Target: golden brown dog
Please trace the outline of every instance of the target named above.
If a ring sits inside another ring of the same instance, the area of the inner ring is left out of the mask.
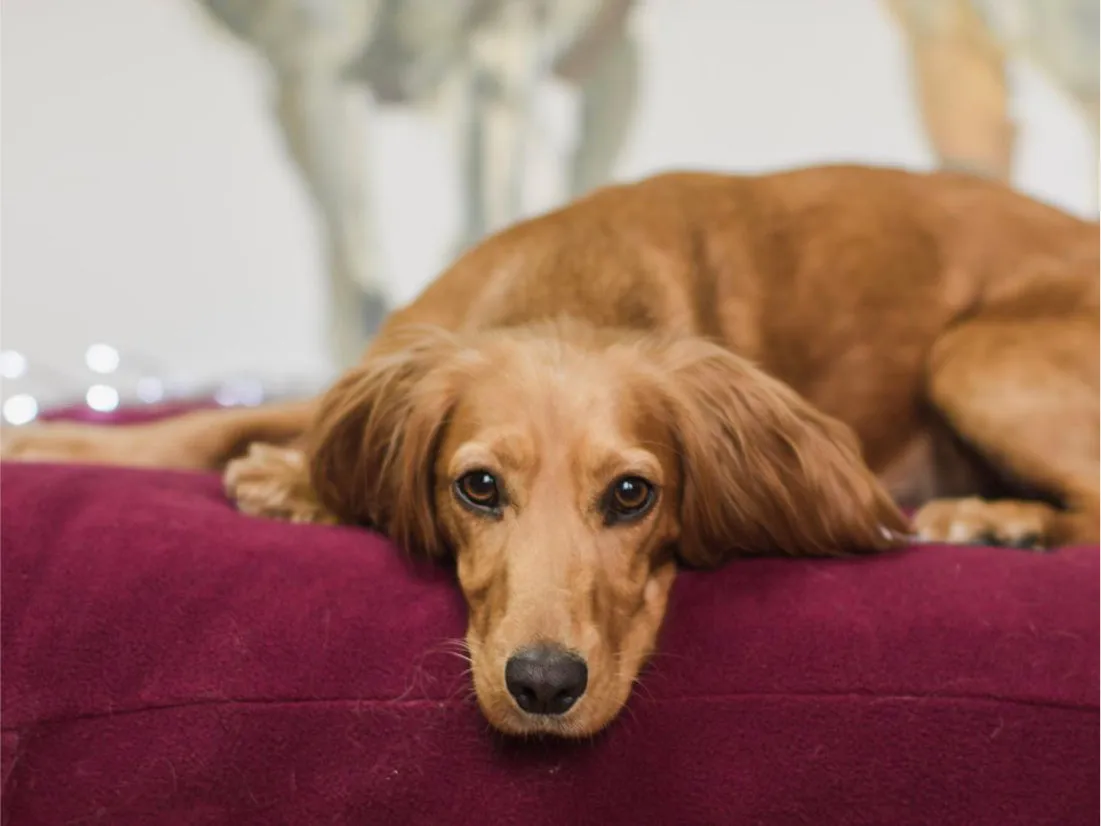
[[[912,531],[929,540],[1047,546],[1098,540],[1099,490],[1098,228],[977,178],[832,166],[751,178],[677,173],[605,191],[491,238],[457,262],[412,305],[394,315],[360,364],[318,401],[262,409],[203,412],[124,430],[53,424],[6,434],[6,456],[197,468],[227,465],[226,488],[245,512],[302,521],[336,521],[377,526],[411,552],[453,556],[471,615],[467,637],[478,699],[490,722],[504,731],[586,735],[602,727],[617,714],[655,641],[677,561],[705,567],[741,553],[831,554],[888,548]],[[924,504],[909,526],[894,503]]]

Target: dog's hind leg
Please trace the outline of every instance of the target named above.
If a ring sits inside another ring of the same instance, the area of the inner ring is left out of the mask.
[[[198,410],[150,422],[117,426],[64,422],[49,422],[0,430],[0,458],[9,461],[73,463],[190,470],[214,470],[223,468],[232,459],[245,455],[251,444],[258,442],[291,446],[303,436],[315,415],[317,400],[305,400],[245,408]]]
[[[973,498],[936,500],[923,507],[915,517],[915,528],[922,538],[937,541],[1049,546],[1099,541],[1099,419],[1101,412],[1099,401],[1098,317],[1095,298],[1090,298],[1090,288],[1056,280],[989,312],[981,314],[945,334],[931,354],[927,395],[957,434],[1002,473],[1031,490],[1038,491],[1057,505],[1038,501],[989,501]]]
[[[336,521],[319,503],[313,489],[303,441],[315,414],[316,400],[248,408],[201,410],[153,422],[124,426],[109,426],[61,422],[0,430],[0,457],[8,461],[72,463],[193,470],[222,470],[226,493],[243,513],[296,522],[332,523]]]

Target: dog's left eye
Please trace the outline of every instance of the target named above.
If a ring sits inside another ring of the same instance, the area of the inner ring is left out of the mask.
[[[627,476],[619,478],[609,486],[603,498],[603,507],[606,523],[611,524],[635,520],[639,518],[649,511],[656,499],[653,486],[647,480],[634,476]]]
[[[464,504],[481,511],[497,512],[500,507],[502,499],[498,482],[495,476],[486,470],[479,469],[466,473],[454,482],[454,492]]]

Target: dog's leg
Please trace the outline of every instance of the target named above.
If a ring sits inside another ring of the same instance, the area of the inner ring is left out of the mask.
[[[241,512],[254,516],[303,523],[335,524],[339,521],[322,506],[317,497],[310,479],[307,453],[298,447],[285,447],[264,443],[253,443],[245,456],[230,461],[225,470],[223,481],[227,496],[234,501]]]
[[[916,95],[927,134],[941,166],[984,175],[1003,181],[1009,180],[1017,131],[1010,116],[1004,51],[971,0],[884,0],[886,7],[893,13],[909,43]]]
[[[316,412],[315,400],[244,409],[198,411],[151,423],[117,427],[61,422],[0,430],[0,457],[11,461],[98,464],[134,467],[197,470],[224,469],[224,482],[227,493],[244,513],[299,522],[332,523],[336,521],[316,500],[309,477],[306,457],[300,443]]]
[[[50,422],[0,430],[0,457],[8,461],[41,462],[61,462],[169,469],[210,470],[220,469],[232,458],[243,455],[253,442],[263,442],[281,445],[292,444],[304,434],[315,414],[317,401],[309,400],[247,408],[200,410],[152,422],[120,426],[62,422]]]
[[[1012,477],[1063,502],[1062,509],[1038,502],[988,501],[977,499],[937,500],[923,507],[915,517],[915,528],[924,539],[951,542],[1051,546],[1099,541],[1099,416],[1098,320],[1096,306],[1066,315],[1028,316],[1021,307],[1028,298],[1042,305],[1060,291],[1059,283],[1044,284],[1045,295],[1026,296],[1012,312],[975,318],[947,334],[936,346],[931,358],[928,394],[956,432],[995,466]]]
[[[464,224],[459,243],[461,248],[468,248],[487,234],[501,229],[519,218],[522,212],[525,146],[531,126],[531,102],[537,78],[539,37],[534,4],[511,3],[504,5],[494,17],[471,35],[468,56],[468,79],[461,104],[459,135],[464,205]]]
[[[297,3],[265,4],[265,24],[253,36],[254,44],[271,63],[277,92],[275,114],[290,155],[320,215],[325,243],[330,346],[336,367],[343,369],[357,362],[368,340],[380,325],[388,307],[387,291],[380,275],[364,155],[368,142],[366,112],[355,111],[363,90],[351,85],[343,74],[347,66],[364,49],[375,27],[378,2],[342,3],[328,0],[306,15]]]
[[[351,104],[345,85],[336,73],[299,72],[278,78],[278,118],[291,153],[322,217],[326,249],[330,346],[335,365],[342,370],[356,362],[387,311],[388,303],[377,265],[377,248],[370,236],[372,224],[367,205],[366,174],[362,160],[366,139],[358,119],[348,110]]]
[[[577,198],[610,182],[635,118],[640,88],[640,45],[629,27],[628,17],[632,4],[629,0],[604,0],[595,19],[588,28],[555,63],[556,74],[579,91],[579,132],[570,170],[570,198]]]
[[[1095,210],[1101,205],[1101,193],[1098,186],[1099,174],[1101,174],[1101,101],[1096,94],[1084,94],[1078,97],[1092,140],[1090,158],[1090,173],[1087,179],[1091,182]]]
[[[378,328],[387,309],[387,291],[379,275],[363,154],[366,141],[362,122],[351,109],[359,94],[344,73],[365,48],[376,26],[381,0],[319,0],[305,4],[297,0],[270,0],[258,4],[249,0],[207,0],[202,4],[220,21],[271,64],[277,94],[275,115],[291,157],[320,213],[326,250],[329,348],[336,367],[344,368],[356,363],[370,335]]]

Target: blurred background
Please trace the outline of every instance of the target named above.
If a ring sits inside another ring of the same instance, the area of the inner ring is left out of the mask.
[[[386,310],[408,301],[460,251],[493,230],[607,183],[676,168],[757,172],[795,165],[837,161],[964,169],[996,178],[1078,215],[1097,217],[1099,0],[338,0],[5,0],[0,21],[0,152],[0,333],[3,416],[9,423],[26,423],[45,407],[74,402],[96,410],[213,394],[220,404],[253,404],[269,397],[313,391],[354,358]]]

